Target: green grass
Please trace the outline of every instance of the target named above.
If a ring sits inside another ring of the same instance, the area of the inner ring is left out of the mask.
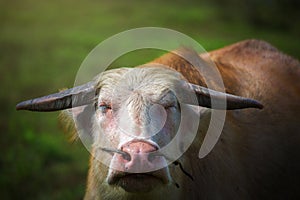
[[[57,113],[48,113],[16,112],[14,107],[16,102],[54,92],[61,88],[72,86],[79,66],[86,56],[98,43],[115,34],[128,29],[149,26],[156,26],[174,29],[190,36],[196,40],[208,51],[248,38],[254,38],[263,39],[273,44],[283,51],[295,57],[300,59],[300,49],[297,32],[254,27],[241,19],[231,20],[226,20],[219,16],[219,9],[212,4],[187,3],[183,1],[123,1],[69,0],[61,1],[57,0],[47,1],[29,0],[15,1],[1,0],[0,5],[0,81],[1,85],[0,96],[1,111],[0,116],[0,143],[2,151],[0,162],[0,191],[2,199],[81,199],[84,193],[88,162],[88,152],[80,143],[70,144],[58,124]],[[163,53],[161,51],[148,50],[132,52],[114,62],[114,67],[138,65],[148,61]]]

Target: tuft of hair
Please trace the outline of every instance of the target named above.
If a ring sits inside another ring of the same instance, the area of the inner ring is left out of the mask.
[[[58,118],[59,124],[59,126],[67,136],[69,141],[72,142],[76,142],[78,139],[78,135],[76,127],[74,121],[72,111],[72,109],[68,109],[66,110],[62,110],[59,114]],[[67,88],[62,88],[64,89],[60,89],[59,92],[69,89]]]
[[[71,142],[75,142],[79,139],[78,134],[76,127],[73,117],[71,109],[67,109],[60,112],[59,117],[59,126],[67,136],[69,141]]]

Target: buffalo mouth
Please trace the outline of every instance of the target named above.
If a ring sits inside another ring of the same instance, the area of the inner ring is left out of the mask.
[[[166,170],[162,169],[160,170],[155,172],[149,173],[134,173],[116,172],[108,178],[108,184],[111,185],[117,186],[123,188],[126,192],[135,193],[146,193],[151,191],[156,187],[160,185],[163,185],[168,184],[169,180],[168,173],[167,175]]]

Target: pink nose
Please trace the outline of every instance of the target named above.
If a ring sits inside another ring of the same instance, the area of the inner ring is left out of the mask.
[[[139,173],[143,173],[153,171],[165,163],[163,157],[152,154],[159,149],[156,146],[144,141],[133,141],[128,143],[127,143],[122,146],[121,149],[123,152],[127,153],[127,156],[125,155],[119,157],[120,161],[125,164],[124,165],[124,170],[128,172]]]

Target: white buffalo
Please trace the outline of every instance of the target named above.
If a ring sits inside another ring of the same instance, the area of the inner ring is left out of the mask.
[[[266,42],[255,40],[247,40],[209,53],[204,56],[187,49],[182,49],[176,52],[166,54],[150,63],[134,68],[120,68],[107,71],[99,75],[89,83],[54,94],[22,102],[16,106],[18,110],[51,111],[68,109],[73,115],[77,129],[82,130],[92,138],[92,152],[85,199],[206,199],[295,199],[299,197],[300,175],[300,65],[298,61],[280,52]],[[224,101],[226,105],[226,119],[219,140],[209,154],[201,159],[197,157],[210,123],[212,111],[225,109]],[[186,59],[188,57],[209,68],[208,57],[216,64],[224,82],[226,93],[218,92],[207,88],[206,79],[218,88],[218,83],[213,83],[214,77],[209,77],[209,73],[204,75]],[[166,151],[162,150],[173,140],[175,141]],[[196,123],[196,131],[194,136],[192,130]]]

